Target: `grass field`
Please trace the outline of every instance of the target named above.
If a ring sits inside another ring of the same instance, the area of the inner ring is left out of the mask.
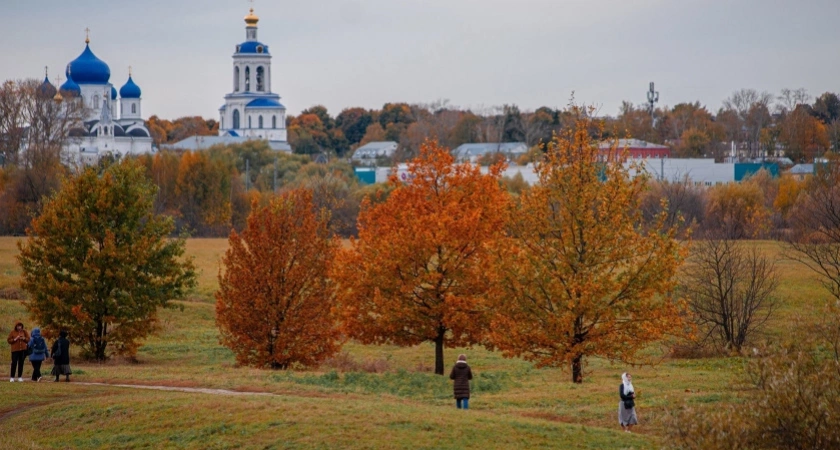
[[[327,367],[309,371],[283,372],[235,367],[232,354],[218,343],[212,295],[217,286],[216,278],[226,239],[195,239],[188,241],[188,253],[195,256],[200,271],[199,286],[181,310],[166,310],[161,313],[162,329],[141,347],[137,363],[115,360],[101,365],[73,360],[74,381],[214,388],[277,394],[270,396],[235,396],[156,391],[65,383],[0,383],[0,446],[15,442],[15,448],[597,448],[658,448],[666,445],[663,418],[667,410],[688,403],[733,402],[744,361],[738,358],[663,359],[656,366],[635,368],[590,358],[584,384],[573,385],[568,370],[534,368],[532,364],[481,349],[447,349],[447,361],[453,362],[458,352],[466,352],[476,377],[469,412],[455,410],[449,380],[429,373],[433,362],[433,345],[408,347],[345,345],[346,358],[385,370],[381,373],[343,372]],[[827,297],[811,274],[791,261],[780,260],[782,306],[768,328],[770,338],[783,338],[793,320],[816,320]],[[622,371],[633,371],[641,425],[632,434],[622,433],[617,424],[617,390]],[[0,238],[0,289],[15,286],[19,271],[13,258],[17,252],[14,238]],[[17,318],[32,326],[20,301],[0,299],[0,332],[5,336]],[[780,256],[777,243],[756,243],[769,255]],[[8,347],[0,353],[0,363],[8,369]],[[656,348],[650,348],[650,356],[662,353]]]

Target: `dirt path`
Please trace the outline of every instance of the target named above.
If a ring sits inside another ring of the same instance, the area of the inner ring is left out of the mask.
[[[210,388],[201,388],[179,387],[156,385],[117,384],[107,383],[83,382],[75,382],[71,384],[77,385],[115,387],[135,389],[140,389],[194,393],[198,393],[214,395],[241,396],[266,396],[279,397],[280,395],[272,393],[262,392],[247,392]]]

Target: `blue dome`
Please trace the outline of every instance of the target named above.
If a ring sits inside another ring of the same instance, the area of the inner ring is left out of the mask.
[[[39,94],[45,97],[51,98],[56,95],[57,90],[51,83],[46,76],[43,82],[39,88]]]
[[[117,98],[117,91],[112,85],[111,90],[111,98],[112,100],[116,100]]]
[[[59,88],[62,93],[69,93],[77,96],[81,96],[81,90],[79,85],[74,81],[72,77],[68,77],[66,81],[62,84],[60,88]]]
[[[121,88],[119,92],[121,98],[141,98],[141,89],[133,81],[131,76],[129,76],[128,81]]]
[[[107,64],[95,56],[86,43],[86,47],[81,55],[69,63],[66,70],[66,76],[73,78],[76,83],[83,84],[104,84],[108,83],[110,76],[110,70]]]
[[[260,107],[265,108],[285,108],[282,104],[277,101],[273,99],[261,98],[250,101],[246,106],[246,108],[256,108]]]
[[[236,53],[261,53],[268,54],[269,50],[268,46],[260,42],[256,41],[246,41],[236,47]]]

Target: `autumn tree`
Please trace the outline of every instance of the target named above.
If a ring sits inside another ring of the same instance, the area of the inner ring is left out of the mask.
[[[237,362],[244,365],[285,369],[298,365],[306,367],[315,365],[340,350],[339,333],[330,313],[335,291],[326,276],[339,241],[331,240],[326,210],[314,208],[311,191],[299,189],[285,192],[263,207],[254,204],[245,230],[240,234],[232,231],[229,238],[229,247],[223,259],[224,271],[219,273],[219,290],[216,294],[216,321],[221,333],[221,342],[234,352]]]
[[[780,216],[783,223],[786,223],[791,209],[796,205],[798,198],[804,187],[804,182],[797,179],[791,175],[783,175],[780,179],[777,193],[773,203],[773,208]]]
[[[219,160],[213,160],[204,152],[185,152],[180,159],[178,170],[175,193],[178,198],[180,218],[183,225],[190,229],[205,232],[211,232],[225,226],[230,222],[231,208],[231,170]]]
[[[78,138],[72,136],[81,123],[87,112],[84,103],[67,91],[58,96],[55,87],[43,81],[30,79],[18,82],[8,81],[0,85],[0,159],[5,167],[3,189],[0,193],[0,208],[4,213],[0,215],[0,233],[23,233],[30,220],[39,213],[45,199],[60,186],[60,181],[67,171],[62,163],[64,147]]]
[[[111,353],[134,355],[142,340],[156,328],[158,307],[173,307],[172,301],[183,297],[195,284],[195,273],[192,261],[184,259],[185,240],[168,238],[174,227],[172,220],[153,213],[154,186],[145,176],[143,166],[128,159],[110,166],[100,175],[95,167],[89,167],[66,182],[60,191],[46,203],[42,214],[33,221],[26,241],[19,243],[22,278],[21,287],[32,295],[25,305],[35,321],[54,336],[61,329],[67,329],[72,343],[80,346],[86,356],[104,361]]]
[[[785,155],[797,162],[813,161],[815,157],[821,156],[829,147],[829,136],[824,124],[812,115],[806,107],[800,106],[787,115],[781,124],[781,129],[779,140],[786,146]]]
[[[653,125],[653,119],[650,113],[647,109],[641,107],[637,108],[631,102],[623,101],[616,122],[617,132],[620,137],[631,136],[645,141],[654,142],[658,141]]]
[[[365,199],[358,219],[359,239],[351,241],[350,248],[339,253],[333,276],[339,286],[340,308],[347,334],[363,343],[390,344],[409,346],[431,341],[435,343],[435,374],[443,374],[444,348],[480,343],[485,329],[481,316],[480,302],[487,288],[485,265],[488,257],[488,244],[499,236],[505,220],[503,215],[508,196],[500,187],[501,165],[493,166],[485,176],[478,167],[470,164],[455,164],[449,150],[429,141],[421,149],[420,156],[410,163],[406,181],[391,176],[390,183],[394,189],[384,202],[375,204]]]
[[[707,231],[714,233],[716,237],[735,239],[755,238],[759,237],[768,229],[770,213],[765,204],[765,196],[758,184],[748,181],[740,183],[733,183],[715,186],[708,190],[704,225]]]
[[[162,119],[153,114],[146,122],[146,126],[150,130],[151,136],[155,144],[158,145],[177,142],[191,136],[212,136],[218,134],[219,124],[215,119],[205,119],[199,116],[185,116],[172,120]]]
[[[347,139],[350,145],[358,144],[364,136],[369,125],[374,121],[371,112],[362,108],[356,107],[354,108],[348,108],[341,111],[336,118],[336,125],[343,133]]]
[[[571,364],[573,382],[582,382],[584,357],[601,356],[612,360],[631,361],[639,350],[681,324],[682,303],[672,299],[668,294],[675,285],[675,274],[683,258],[683,251],[674,237],[678,227],[665,225],[666,214],[661,214],[654,226],[645,227],[639,206],[640,194],[646,189],[647,177],[643,175],[632,178],[620,157],[601,162],[598,142],[588,135],[593,122],[585,110],[573,106],[572,111],[577,119],[573,127],[560,134],[547,146],[545,158],[534,165],[540,182],[520,194],[518,205],[511,215],[509,234],[490,269],[495,281],[490,297],[489,308],[493,313],[489,330],[489,345],[503,351],[506,356],[522,356],[540,366],[559,366]]]
[[[359,141],[360,146],[371,142],[375,142],[382,141],[386,140],[385,132],[381,125],[377,122],[374,122],[367,127],[365,132],[360,142]]]

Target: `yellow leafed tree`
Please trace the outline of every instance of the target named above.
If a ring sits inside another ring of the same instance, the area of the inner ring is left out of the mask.
[[[547,147],[544,159],[536,165],[539,183],[521,195],[510,225],[510,235],[490,269],[496,279],[488,304],[494,313],[490,328],[489,346],[502,350],[506,356],[522,356],[542,366],[562,366],[571,363],[573,382],[582,382],[584,357],[599,356],[614,360],[631,361],[637,351],[680,325],[684,304],[667,295],[674,285],[674,275],[685,255],[681,246],[674,238],[678,226],[665,227],[665,215],[660,213],[653,227],[644,227],[639,207],[640,193],[646,189],[647,176],[631,177],[616,148],[608,155],[600,152],[589,132],[604,128],[587,116],[587,112],[574,106],[571,111],[576,117],[575,126],[558,135]]]

